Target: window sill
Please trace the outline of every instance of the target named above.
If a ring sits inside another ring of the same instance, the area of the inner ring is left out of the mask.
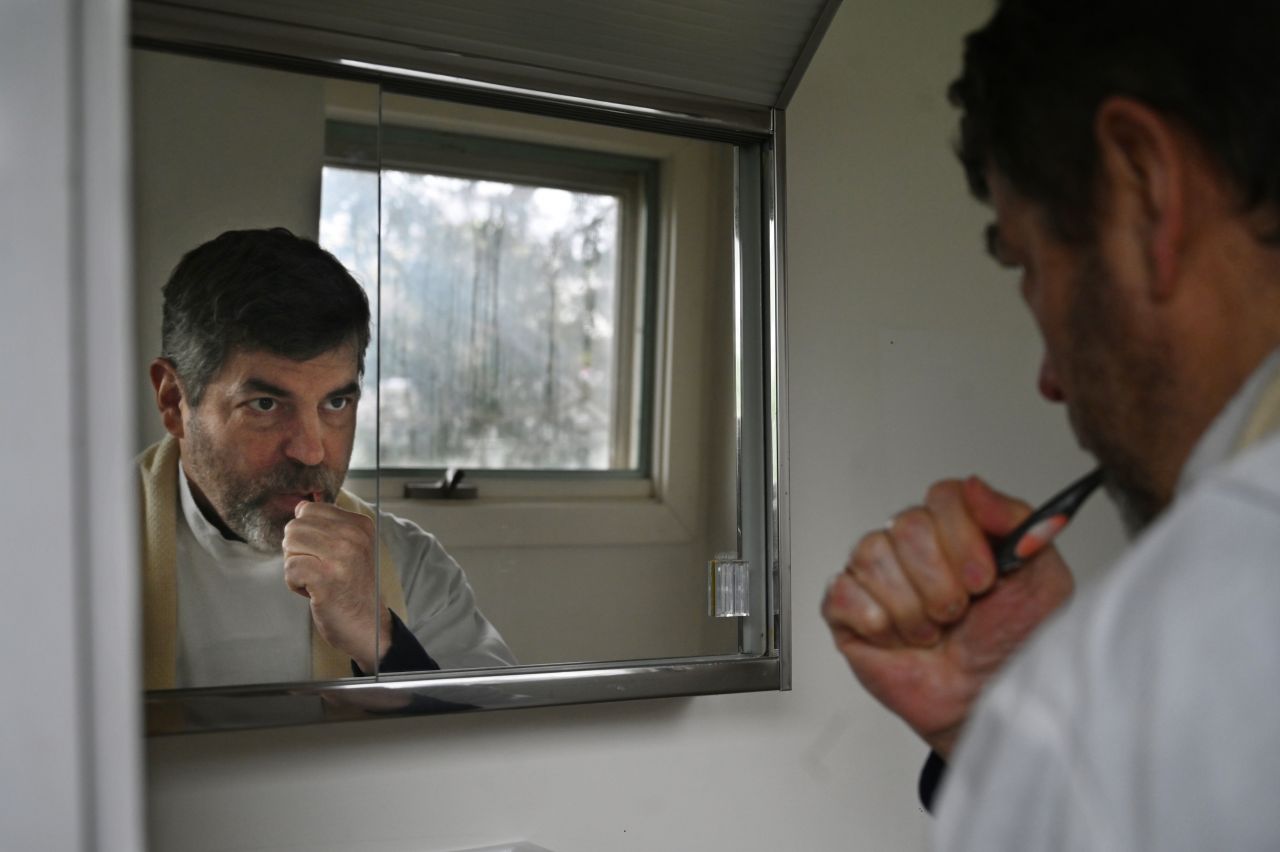
[[[479,498],[470,500],[421,500],[384,496],[379,508],[415,523],[437,536],[448,549],[475,547],[595,547],[681,544],[692,541],[694,524],[680,516],[670,504],[653,496],[653,483],[646,479],[623,478],[594,480],[481,480]],[[346,486],[370,503],[374,502],[378,482],[371,480],[349,480]],[[401,493],[405,478],[393,478],[382,481],[383,495]]]

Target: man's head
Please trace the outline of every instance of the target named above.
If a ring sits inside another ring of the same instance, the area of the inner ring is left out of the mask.
[[[1186,456],[1208,423],[1266,351],[1280,343],[1278,239],[1280,231],[1280,50],[1280,5],[1268,0],[1226,0],[1210,5],[1154,0],[1004,0],[987,26],[967,38],[963,74],[950,88],[951,101],[963,110],[958,149],[974,194],[994,204],[997,220],[988,241],[998,260],[1023,270],[1022,289],[1046,343],[1040,388],[1048,398],[1065,402],[1080,442],[1103,462],[1134,526],[1146,522],[1166,505]]]
[[[351,453],[364,352],[369,340],[370,309],[362,288],[330,253],[283,229],[230,231],[192,250],[178,264],[165,287],[161,355],[151,366],[151,376],[166,429],[180,441],[183,466],[202,510],[223,529],[264,550],[276,549],[299,499],[333,499],[344,477]]]

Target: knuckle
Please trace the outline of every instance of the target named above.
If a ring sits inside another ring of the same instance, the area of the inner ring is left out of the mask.
[[[874,641],[881,639],[892,630],[892,626],[888,614],[869,591],[854,581],[850,579],[831,595],[833,602],[827,610],[833,629],[849,629],[855,636]]]
[[[888,535],[883,530],[866,535],[859,543],[851,557],[849,566],[855,574],[860,571],[880,564],[890,557],[892,548]]]
[[[880,639],[890,632],[891,626],[888,614],[878,606],[863,606],[858,609],[854,617],[854,628],[857,633],[871,639]]]
[[[921,507],[912,507],[900,513],[895,519],[893,525],[893,531],[896,537],[915,540],[932,534],[934,526],[932,515],[925,509]]]
[[[958,496],[961,482],[951,479],[937,481],[931,484],[927,491],[926,498],[926,503],[930,505],[952,501]]]
[[[875,641],[892,631],[889,617],[874,595],[848,571],[836,577],[825,594],[821,606],[821,614],[834,634],[848,633],[855,637]]]
[[[966,610],[968,602],[968,597],[957,589],[948,589],[930,601],[927,611],[931,620],[941,624],[947,624],[956,621]]]
[[[882,581],[884,573],[884,558],[881,551],[875,550],[858,554],[851,565],[850,572],[856,581],[865,586],[876,586]]]
[[[283,573],[287,584],[292,586],[303,583],[309,577],[311,573],[305,557],[294,556],[285,560],[284,569]]]

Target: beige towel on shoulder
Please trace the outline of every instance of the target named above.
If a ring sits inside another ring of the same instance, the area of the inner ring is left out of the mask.
[[[1255,443],[1280,428],[1280,370],[1262,390],[1237,441],[1236,450],[1238,452]]]
[[[179,444],[171,435],[144,451],[137,460],[141,484],[144,674],[145,689],[151,690],[175,688],[176,684],[177,618],[176,557],[176,529],[179,500],[177,492]],[[328,644],[313,626],[311,638],[311,677],[315,680],[328,680],[349,677],[351,673],[349,658]],[[380,539],[378,557],[380,590],[385,604],[407,623],[403,592],[396,569],[384,541]],[[358,512],[376,520],[372,507],[343,489],[336,500],[336,505],[349,511]]]

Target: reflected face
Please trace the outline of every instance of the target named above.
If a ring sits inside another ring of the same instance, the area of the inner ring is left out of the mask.
[[[1099,235],[1085,245],[1068,244],[1055,237],[1041,209],[1020,195],[997,173],[990,173],[990,183],[997,220],[988,235],[991,252],[1002,265],[1021,270],[1020,291],[1037,324],[1045,347],[1038,383],[1043,397],[1066,405],[1072,429],[1082,447],[1094,455],[1107,471],[1109,488],[1132,532],[1146,525],[1168,502],[1156,484],[1155,472],[1162,459],[1161,427],[1174,409],[1167,342],[1151,334],[1137,312],[1124,275],[1106,256],[1106,223],[1099,224]]]
[[[212,522],[264,552],[279,551],[285,525],[292,519],[298,502],[311,499],[333,502],[346,475],[354,438],[359,388],[355,345],[345,345],[303,362],[261,351],[237,351],[231,354],[195,409],[182,402],[181,460],[199,506]]]

